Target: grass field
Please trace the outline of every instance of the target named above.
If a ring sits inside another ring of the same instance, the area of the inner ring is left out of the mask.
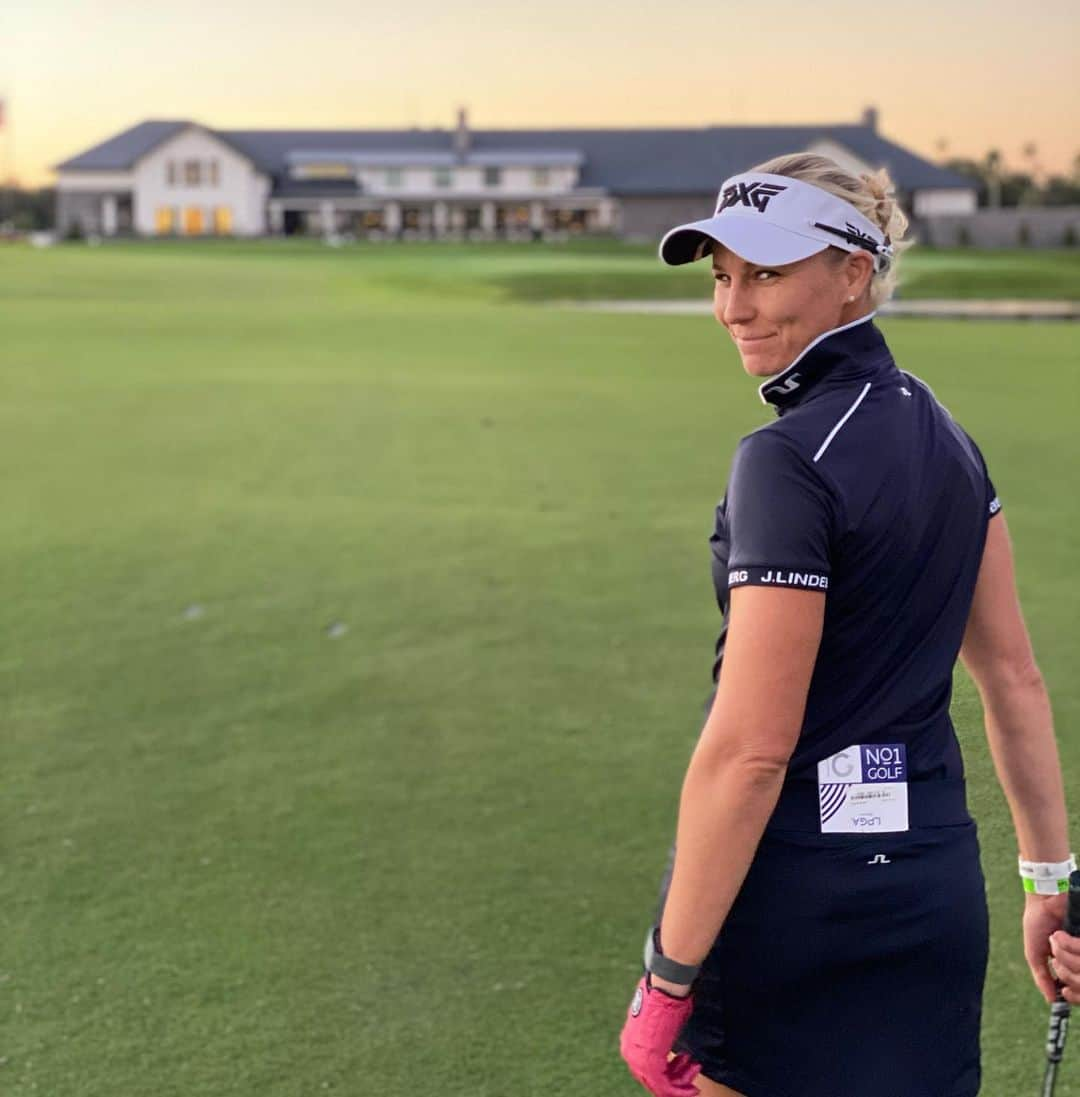
[[[0,250],[4,459],[3,850],[0,884],[0,1091],[23,1097],[148,1097],[436,1094],[457,1097],[642,1094],[618,1056],[617,1041],[675,820],[679,785],[700,724],[716,627],[707,538],[736,439],[772,416],[710,317],[615,316],[537,307],[521,299],[565,295],[569,282],[605,297],[657,280],[648,249],[495,247],[338,250],[287,243]],[[1022,600],[1054,707],[1069,788],[1080,780],[1075,632],[1080,531],[1074,481],[1076,335],[1072,325],[883,320],[897,363],[924,378],[984,449],[1014,535]],[[953,713],[965,750],[991,903],[993,944],[984,1018],[984,1097],[1037,1093],[1047,1012],[1022,963],[1014,840],[984,745],[975,690],[958,668]],[[1010,297],[1052,279],[1036,296],[1078,296],[1076,265],[1038,254],[1008,261]],[[971,255],[928,255],[921,276],[966,286]],[[1080,1035],[1068,1054],[1056,1097],[1080,1097]],[[702,272],[668,272],[688,285],[709,291]]]

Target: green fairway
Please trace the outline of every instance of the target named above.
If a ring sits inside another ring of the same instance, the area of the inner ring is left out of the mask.
[[[0,1092],[45,1097],[290,1097],[328,1092],[361,1097],[533,1097],[640,1094],[616,1047],[676,818],[679,788],[701,721],[718,618],[710,580],[708,535],[737,438],[773,417],[711,317],[617,316],[537,306],[524,298],[621,295],[683,280],[675,297],[711,292],[707,272],[660,270],[651,248],[502,246],[324,247],[313,241],[0,248],[4,464],[3,746]],[[922,377],[983,448],[1013,534],[1022,602],[1052,699],[1069,789],[1080,785],[1080,698],[1074,646],[1080,528],[1076,498],[1075,326],[884,319],[880,324],[901,367]],[[992,956],[984,1007],[984,1097],[1037,1093],[1048,1013],[1023,964],[1015,841],[984,743],[977,695],[958,667],[952,716],[963,741],[991,902]],[[1012,297],[1052,279],[1033,296],[1080,297],[1076,258],[1013,254]],[[980,253],[932,253],[909,265],[929,284],[962,287]],[[1055,1097],[1080,1097],[1080,1031],[1067,1054]]]

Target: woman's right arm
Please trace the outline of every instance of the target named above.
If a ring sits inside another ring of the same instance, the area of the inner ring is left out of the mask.
[[[1068,829],[1063,784],[1049,698],[1035,658],[1017,595],[1012,552],[1004,512],[989,519],[987,539],[959,657],[975,683],[982,700],[987,737],[997,774],[1011,811],[1021,856],[1030,861],[1059,862],[1069,859]]]
[[[1062,863],[1070,857],[1066,803],[1049,697],[1035,658],[1017,595],[1012,552],[1004,513],[1000,512],[989,520],[987,538],[960,656],[981,697],[987,738],[1000,784],[1007,799],[1016,832],[1020,856],[1031,861]],[[1027,896],[1025,907],[1025,952],[1035,981],[1049,1002],[1056,991],[1045,964],[1049,951],[1047,937],[1061,926],[1065,896]]]

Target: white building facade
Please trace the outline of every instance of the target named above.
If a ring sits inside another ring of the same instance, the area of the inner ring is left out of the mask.
[[[760,160],[761,136],[776,137],[773,155],[800,150],[821,151],[852,171],[868,171],[895,158],[905,171],[890,168],[907,210],[918,216],[974,210],[977,196],[969,180],[944,171],[878,136],[874,111],[868,111],[859,125],[826,127],[715,127],[693,130],[573,130],[471,131],[461,110],[454,130],[352,131],[216,131],[193,121],[144,122],[56,166],[58,232],[149,237],[348,234],[361,238],[532,239],[590,233],[651,239],[675,222],[708,215],[721,180]],[[757,136],[751,150],[747,130]]]

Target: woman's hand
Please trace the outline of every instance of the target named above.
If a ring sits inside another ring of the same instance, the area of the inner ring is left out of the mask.
[[[1062,985],[1062,996],[1070,1003],[1076,1005],[1080,1004],[1080,937],[1068,935],[1062,928],[1050,937],[1050,945],[1052,952],[1052,967]]]
[[[684,1052],[669,1061],[668,1056],[679,1033],[693,1009],[692,994],[677,998],[651,986],[648,976],[643,976],[639,982],[627,1012],[627,1017],[620,1038],[620,1052],[634,1077],[655,1097],[698,1097],[698,1090],[692,1081],[703,1068]]]
[[[1068,898],[1066,894],[1046,896],[1027,893],[1025,897],[1023,920],[1024,952],[1034,980],[1047,1003],[1053,1003],[1057,995],[1057,987],[1047,962],[1052,959],[1054,970],[1063,986],[1063,995],[1070,1003],[1080,1003],[1080,939],[1066,934],[1062,928]]]

